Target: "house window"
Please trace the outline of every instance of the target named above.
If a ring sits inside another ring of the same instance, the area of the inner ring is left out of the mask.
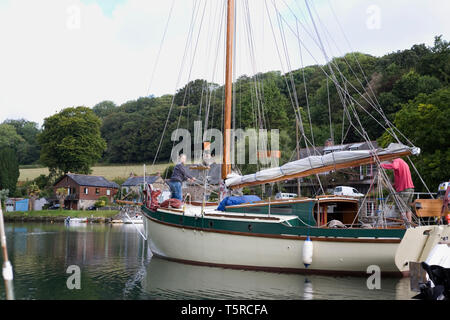
[[[101,189],[97,188],[95,190],[96,195],[99,195],[100,194],[100,190]]]
[[[366,168],[367,172],[367,176],[372,177],[374,176],[374,172],[372,164],[369,165],[368,164]]]
[[[108,197],[109,196],[111,195],[111,190],[107,189],[106,193]]]
[[[88,195],[86,194],[88,194],[88,190],[89,190],[86,186],[84,189],[84,194]]]

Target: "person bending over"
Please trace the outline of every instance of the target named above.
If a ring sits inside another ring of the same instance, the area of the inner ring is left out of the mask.
[[[414,185],[412,181],[410,170],[408,165],[405,161],[400,158],[397,158],[389,162],[381,163],[381,167],[385,169],[389,169],[394,171],[394,185],[395,189],[399,195],[406,204],[409,207],[413,197],[414,189]],[[411,222],[411,211],[407,209],[405,213],[409,222]]]

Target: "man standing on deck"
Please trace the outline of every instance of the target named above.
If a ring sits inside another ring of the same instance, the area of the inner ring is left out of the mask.
[[[392,169],[394,172],[394,185],[395,189],[407,206],[411,203],[413,197],[414,187],[411,176],[410,170],[408,165],[405,161],[400,158],[397,158],[392,161],[385,163],[381,163],[381,167],[385,169]],[[406,216],[409,222],[411,222],[411,211],[407,209]]]
[[[182,201],[182,187],[181,189],[182,182],[187,180],[192,182],[196,179],[193,177],[188,173],[187,172],[185,166],[184,168],[184,164],[186,161],[186,155],[182,153],[179,157],[179,161],[178,164],[174,167],[172,175],[169,184],[172,194],[172,198],[178,199],[178,200]]]

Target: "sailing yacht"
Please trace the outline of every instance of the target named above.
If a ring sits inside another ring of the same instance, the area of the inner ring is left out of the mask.
[[[358,199],[350,196],[333,196],[323,195],[312,198],[307,197],[281,200],[265,200],[226,206],[224,211],[219,210],[216,204],[187,202],[180,208],[160,207],[148,197],[142,207],[145,229],[152,253],[165,259],[198,265],[243,269],[299,273],[321,273],[367,275],[368,267],[377,266],[383,275],[408,275],[408,262],[423,260],[434,245],[450,233],[448,226],[409,226],[406,220],[402,226],[376,225],[364,225],[358,221],[360,210]],[[419,148],[406,146],[395,142],[384,149],[373,149],[365,151],[338,151],[323,156],[313,155],[272,168],[264,169],[250,175],[240,175],[231,171],[230,154],[230,138],[232,103],[232,79],[235,14],[234,0],[227,0],[227,27],[224,119],[223,130],[224,134],[222,172],[222,182],[228,192],[245,187],[305,177],[321,173],[368,164],[379,164],[383,161],[405,156],[420,154]],[[332,221],[339,221],[341,227],[330,227]],[[394,197],[397,206],[403,205],[400,198]],[[331,212],[327,209],[332,206],[336,209]],[[394,193],[392,186],[388,189]]]

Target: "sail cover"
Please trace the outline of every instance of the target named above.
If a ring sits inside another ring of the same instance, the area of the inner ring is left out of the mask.
[[[225,182],[227,187],[261,184],[268,182],[280,181],[285,179],[291,179],[297,177],[306,176],[313,173],[310,171],[315,168],[314,173],[330,171],[330,166],[340,165],[339,168],[344,168],[347,162],[350,168],[354,162],[358,160],[367,160],[366,163],[372,163],[375,155],[384,160],[395,158],[397,156],[401,156],[409,154],[419,154],[421,149],[414,147],[408,147],[402,144],[396,143],[391,143],[387,148],[383,149],[347,151],[336,151],[320,156],[314,155],[298,160],[286,163],[280,167],[276,167],[262,170],[255,173],[242,176],[234,173],[228,175]],[[323,167],[323,171],[319,170]]]

